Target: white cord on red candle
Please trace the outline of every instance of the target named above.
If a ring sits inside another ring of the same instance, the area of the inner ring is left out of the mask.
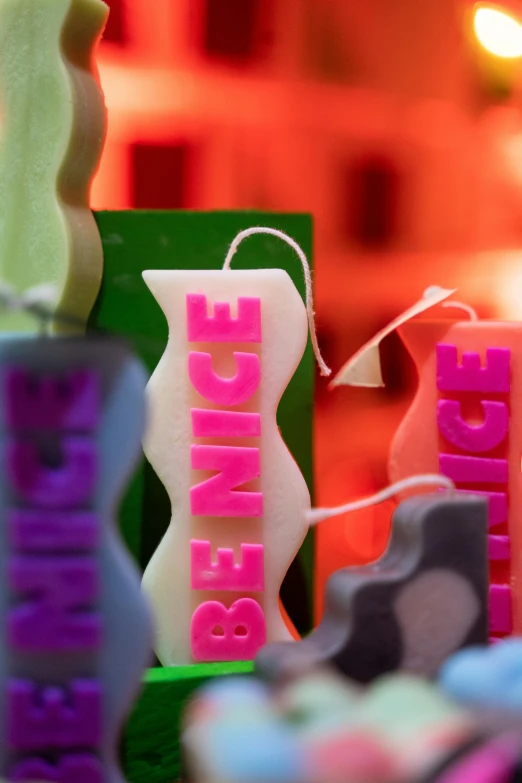
[[[427,486],[434,486],[451,490],[456,489],[453,481],[446,476],[435,474],[425,474],[410,477],[394,484],[384,489],[369,497],[348,503],[342,506],[331,508],[321,508],[311,509],[306,512],[307,520],[311,527],[323,521],[345,513],[361,510],[383,502],[402,492]]]
[[[297,254],[302,264],[304,273],[306,296],[306,308],[312,345],[317,362],[322,376],[327,376],[331,375],[331,370],[326,364],[321,354],[317,339],[314,310],[313,305],[313,294],[311,272],[308,260],[304,252],[297,242],[283,232],[276,229],[265,227],[252,227],[240,232],[235,238],[231,244],[224,263],[223,270],[230,270],[231,266],[231,262],[240,244],[248,237],[258,234],[266,234],[274,236],[286,242]]]
[[[466,303],[454,300],[449,301],[441,303],[443,308],[450,308],[459,309],[467,313],[471,321],[479,321],[477,313],[473,307]],[[439,286],[431,286],[424,292],[423,297],[426,298],[432,296],[435,291],[440,291],[443,289]]]

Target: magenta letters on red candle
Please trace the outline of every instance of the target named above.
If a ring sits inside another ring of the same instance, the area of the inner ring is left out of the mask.
[[[462,361],[459,365],[457,347],[453,345],[439,344],[436,347],[437,369],[437,390],[447,392],[473,392],[506,393],[510,392],[510,362],[511,354],[509,349],[499,348],[487,348],[486,353],[486,360],[483,367],[479,353],[463,352]]]
[[[441,438],[440,471],[454,480],[460,491],[471,492],[489,497],[489,527],[494,528],[506,522],[508,515],[507,487],[509,479],[509,467],[507,459],[499,458],[499,449],[506,449],[509,430],[509,396],[511,384],[510,367],[511,354],[508,348],[487,348],[485,358],[474,352],[464,352],[460,363],[456,345],[440,344],[436,348],[437,370],[437,389],[441,392],[451,394],[451,399],[440,398],[437,407],[437,422]],[[512,632],[511,591],[509,584],[492,584],[490,590],[490,632],[503,634]],[[493,534],[488,536],[489,561],[510,561],[510,535]],[[481,404],[483,415],[481,424],[467,422],[463,414],[463,403],[469,400]],[[504,395],[505,399],[487,399],[493,395]],[[499,491],[491,491],[491,485],[499,485]],[[455,453],[446,453],[449,447],[455,449]],[[495,450],[495,456],[490,455]]]

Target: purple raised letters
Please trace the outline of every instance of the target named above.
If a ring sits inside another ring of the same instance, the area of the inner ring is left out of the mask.
[[[14,550],[34,553],[75,552],[79,550],[92,550],[98,545],[100,538],[100,532],[98,519],[96,515],[90,512],[55,511],[36,509],[20,509],[7,512],[7,527],[10,545]]]
[[[9,563],[8,576],[12,590],[21,599],[26,599],[25,603],[12,608],[8,616],[8,635],[11,646],[18,650],[92,650],[101,647],[102,629],[99,614],[86,606],[92,607],[99,598],[99,574],[96,559],[89,557],[47,557],[15,556]]]
[[[50,781],[54,783],[103,783],[104,778],[101,764],[95,756],[87,754],[69,754],[62,757],[56,766],[52,765],[44,759],[36,758],[29,758],[19,763],[10,770],[8,778],[15,783],[41,781]]]
[[[80,506],[91,498],[96,484],[97,474],[97,455],[94,443],[91,438],[69,436],[61,440],[62,459],[61,464],[51,467],[43,463],[36,444],[27,440],[15,440],[7,445],[7,469],[9,480],[18,493],[24,500],[32,505],[43,508],[62,509]]]
[[[7,739],[11,748],[24,751],[97,746],[101,739],[102,715],[102,694],[100,684],[94,680],[77,680],[72,682],[67,690],[57,687],[38,688],[34,683],[28,680],[11,680],[7,686]]]
[[[7,509],[8,554],[7,575],[13,601],[7,616],[7,636],[11,647],[17,651],[73,653],[98,651],[102,642],[102,619],[98,609],[100,594],[99,564],[96,556],[101,534],[99,518],[90,509],[98,476],[98,456],[92,430],[98,426],[100,417],[100,392],[98,375],[90,370],[42,377],[15,367],[4,374],[6,424],[11,434],[5,453],[6,476],[12,496],[24,507]],[[27,757],[19,758],[7,773],[11,781],[52,781],[56,783],[104,783],[103,765],[96,755],[102,740],[103,701],[101,684],[95,678],[86,678],[84,669],[76,672],[68,666],[68,687],[33,682],[30,669],[6,683],[6,745]],[[60,456],[58,464],[46,462],[40,438],[56,438]]]
[[[100,404],[100,389],[97,375],[90,371],[77,371],[60,376],[41,376],[37,377],[23,369],[14,368],[7,371],[5,381],[6,399],[5,397],[7,426],[14,429],[34,429],[57,430],[73,432],[91,430],[97,426],[99,420]]]

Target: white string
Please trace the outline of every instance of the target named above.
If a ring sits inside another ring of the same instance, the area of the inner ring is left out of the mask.
[[[397,494],[404,491],[425,486],[435,486],[453,490],[455,486],[452,480],[445,476],[434,474],[425,474],[410,477],[394,484],[384,489],[369,497],[354,501],[342,506],[331,508],[321,508],[311,509],[306,512],[307,520],[310,526],[314,526],[323,521],[345,513],[361,510],[383,502],[393,497]]]
[[[463,302],[453,300],[442,303],[442,307],[459,309],[467,313],[471,321],[478,321],[479,319],[477,313],[473,307]],[[439,291],[442,290],[440,286],[431,286],[425,290],[423,297],[427,298]]]
[[[293,239],[283,232],[276,229],[265,227],[252,227],[240,232],[235,238],[231,244],[224,263],[223,270],[230,270],[231,266],[231,262],[238,248],[242,241],[251,236],[258,234],[268,234],[276,237],[287,243],[297,254],[302,264],[304,273],[306,296],[306,308],[312,345],[317,362],[322,376],[327,376],[331,375],[331,370],[326,364],[321,354],[317,339],[315,320],[315,316],[313,306],[313,295],[311,273],[309,263],[307,258],[301,247]]]
[[[471,321],[478,321],[479,319],[477,313],[473,307],[465,303],[457,301],[450,301],[442,304],[442,307],[459,309],[465,312],[469,315]]]

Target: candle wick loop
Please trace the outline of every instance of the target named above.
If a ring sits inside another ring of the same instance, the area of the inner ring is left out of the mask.
[[[325,362],[323,358],[318,344],[313,303],[313,298],[312,277],[309,262],[304,252],[298,243],[285,233],[279,230],[267,227],[252,227],[239,232],[230,246],[223,267],[224,272],[231,269],[231,262],[240,244],[246,239],[251,236],[259,234],[266,234],[274,236],[286,242],[295,252],[298,256],[302,264],[304,274],[306,297],[306,308],[311,340],[316,360],[322,376],[330,376],[332,371]]]

